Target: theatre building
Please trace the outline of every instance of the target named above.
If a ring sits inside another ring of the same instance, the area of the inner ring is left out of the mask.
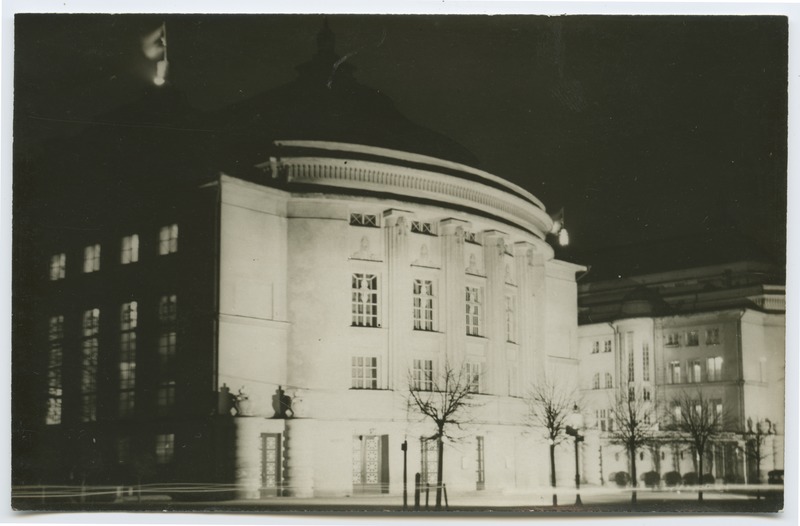
[[[345,61],[329,83],[330,65],[338,61],[331,33],[323,28],[315,57],[299,68],[296,81],[211,115],[196,112],[168,86],[148,92],[140,101],[101,118],[52,154],[53,162],[35,166],[55,181],[30,219],[30,242],[16,255],[18,268],[15,331],[15,426],[29,430],[15,437],[15,484],[133,485],[137,483],[214,484],[242,498],[402,493],[404,441],[408,443],[408,471],[434,483],[437,463],[433,425],[408,408],[409,387],[425,390],[448,366],[468,369],[476,404],[466,415],[462,435],[445,443],[445,481],[450,491],[510,491],[548,485],[547,445],[530,426],[524,396],[537,377],[548,374],[577,379],[578,347],[576,265],[556,260],[546,239],[554,224],[543,203],[528,191],[480,169],[471,154],[448,139],[405,120],[383,94],[358,84]],[[569,449],[559,450],[562,481],[574,474]]]

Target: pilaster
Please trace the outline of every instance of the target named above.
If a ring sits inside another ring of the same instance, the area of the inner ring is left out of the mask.
[[[441,298],[445,305],[443,325],[446,338],[446,360],[452,364],[460,364],[464,361],[466,338],[465,307],[464,230],[469,227],[469,223],[457,219],[449,218],[440,222],[439,228],[442,250],[442,264],[443,284]]]

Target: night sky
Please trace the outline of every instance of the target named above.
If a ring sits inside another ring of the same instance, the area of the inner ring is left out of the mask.
[[[411,121],[448,136],[475,154],[482,169],[517,183],[544,201],[551,214],[564,206],[572,244],[560,257],[598,265],[605,258],[629,265],[627,254],[641,254],[634,271],[655,270],[681,264],[714,262],[727,253],[719,246],[743,248],[748,256],[782,263],[785,256],[786,185],[787,21],[781,17],[507,16],[333,16],[328,17],[339,55],[349,54],[358,82],[384,92]],[[18,17],[15,29],[15,157],[17,161],[44,143],[77,133],[87,120],[141,97],[152,76],[152,65],[141,51],[140,38],[167,21],[171,83],[199,110],[214,110],[293,80],[296,66],[313,56],[322,16],[53,15]],[[15,188],[26,188],[19,173],[15,173]],[[664,254],[683,254],[670,262]]]

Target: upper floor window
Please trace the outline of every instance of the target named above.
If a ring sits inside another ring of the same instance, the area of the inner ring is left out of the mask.
[[[606,340],[605,339],[603,352],[607,353],[612,352],[612,341],[610,340]]]
[[[669,365],[669,377],[668,379],[670,384],[676,384],[681,383],[681,367],[679,361],[672,361]]]
[[[83,422],[96,421],[97,417],[97,388],[99,341],[99,319],[100,313],[99,309],[91,309],[84,312],[82,334],[81,389],[81,418]]]
[[[419,221],[411,221],[411,232],[416,233],[430,235],[434,235],[433,228],[432,224],[430,223]]]
[[[507,342],[516,342],[516,297],[512,295],[507,295],[505,298],[505,332]]]
[[[468,335],[477,336],[481,334],[482,298],[482,289],[479,287],[474,287],[466,286],[466,334]]]
[[[720,333],[719,328],[706,329],[706,345],[716,345],[720,343]]]
[[[672,413],[673,421],[676,423],[681,423],[682,421],[682,411],[680,403],[675,402],[677,403],[673,403],[672,408]]]
[[[687,339],[686,344],[688,346],[695,346],[699,345],[699,334],[697,330],[687,331],[686,336]]]
[[[416,390],[427,391],[431,391],[433,388],[433,364],[432,360],[421,360],[415,359],[413,361],[412,374],[412,388]]]
[[[122,304],[120,316],[120,342],[119,365],[119,416],[125,417],[133,414],[135,398],[137,337],[136,331],[138,324],[138,305],[136,301]]]
[[[357,273],[352,275],[351,284],[352,318],[351,324],[354,326],[369,327],[378,327],[378,276],[373,274]]]
[[[155,452],[157,464],[167,464],[173,461],[174,455],[174,434],[160,434],[156,436]]]
[[[600,387],[600,374],[596,372],[593,376],[592,384],[592,388],[595,389],[599,389]]]
[[[172,225],[165,226],[160,229],[159,238],[159,255],[165,255],[175,253],[178,251],[178,224],[170,224]]]
[[[666,335],[666,344],[664,345],[671,346],[679,346],[680,344],[680,337],[679,333],[675,332],[671,332]]]
[[[607,413],[607,409],[600,409],[596,411],[596,420],[597,426],[601,432],[605,432],[607,429],[608,420]]]
[[[593,344],[591,353],[594,354],[596,354],[600,352],[600,342],[598,341],[594,341]]]
[[[49,276],[52,281],[63,279],[65,278],[66,253],[59,253],[51,256],[50,263],[50,271]]]
[[[121,263],[122,265],[138,262],[139,252],[139,238],[137,234],[122,237],[121,250]]]
[[[355,389],[378,389],[378,361],[377,357],[365,357],[360,356],[351,358],[351,387]]]
[[[642,377],[643,381],[650,381],[650,351],[648,342],[644,342],[642,346],[642,371],[643,373]]]
[[[694,360],[689,363],[689,381],[693,383],[697,383],[702,382],[702,366],[700,360]]]
[[[378,216],[374,214],[351,213],[350,216],[349,223],[351,226],[372,227],[378,227]]]
[[[719,381],[723,378],[721,374],[723,359],[720,355],[716,357],[711,357],[707,358],[707,375],[708,381]]]
[[[642,391],[642,397],[644,401],[650,401],[651,399],[651,392],[649,388],[643,388]]]
[[[63,315],[50,317],[48,331],[49,346],[48,367],[48,398],[47,407],[46,424],[60,424],[62,419],[62,404],[63,386],[62,375],[63,359],[64,319]]]
[[[477,363],[466,363],[466,367],[467,383],[469,392],[476,393],[481,392],[481,364]]]
[[[710,401],[714,412],[714,421],[717,426],[722,426],[724,422],[723,421],[723,401],[720,399],[715,399]]]
[[[628,381],[635,381],[635,373],[634,354],[632,345],[628,347]]]
[[[415,330],[434,331],[434,296],[433,281],[417,279],[413,284],[413,321]]]
[[[605,388],[612,388],[613,386],[613,378],[612,374],[607,372],[606,374],[605,372]]]
[[[100,257],[101,249],[100,244],[95,244],[84,247],[84,261],[83,272],[88,273],[95,272],[100,270]]]

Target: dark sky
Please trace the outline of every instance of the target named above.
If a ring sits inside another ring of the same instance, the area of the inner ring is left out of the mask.
[[[542,199],[552,213],[564,206],[572,243],[565,257],[592,258],[612,247],[675,244],[690,238],[699,251],[715,245],[704,240],[751,245],[754,253],[782,261],[785,248],[786,179],[787,21],[779,17],[647,17],[427,16],[330,16],[339,55],[357,51],[349,60],[359,81],[388,95],[409,119],[452,138],[477,155],[483,169],[520,184]],[[171,81],[199,109],[216,109],[293,80],[296,66],[312,57],[322,16],[54,15],[18,17],[15,29],[15,146],[20,152],[42,140],[76,132],[83,121],[141,97],[153,66],[141,53],[140,38],[167,20]]]

